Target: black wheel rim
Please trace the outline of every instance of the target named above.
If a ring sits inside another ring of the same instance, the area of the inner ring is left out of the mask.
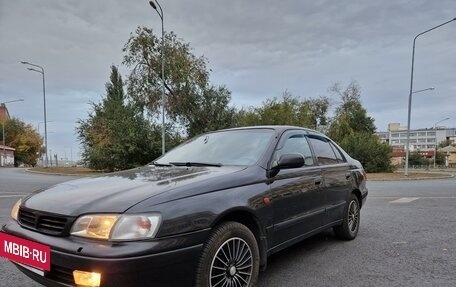
[[[252,252],[249,245],[241,238],[231,238],[223,243],[217,251],[212,261],[209,281],[211,287],[239,287],[248,286],[252,275],[253,267]]]
[[[355,232],[358,226],[359,222],[359,208],[358,203],[354,200],[353,199],[350,203],[348,213],[348,222],[349,230],[353,233]]]

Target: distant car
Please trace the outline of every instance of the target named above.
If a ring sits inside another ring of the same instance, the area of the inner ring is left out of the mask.
[[[63,183],[34,193],[19,201],[13,208],[11,221],[1,228],[5,235],[39,244],[50,249],[50,271],[43,270],[33,263],[26,264],[15,261],[17,268],[33,279],[47,286],[209,286],[213,287],[232,286],[252,286],[256,284],[260,268],[265,267],[268,256],[321,231],[333,227],[337,236],[346,240],[355,239],[360,225],[360,210],[368,195],[365,173],[360,163],[353,159],[329,138],[313,130],[286,126],[265,126],[230,129],[203,134],[180,145],[147,166],[100,177],[80,179]]]

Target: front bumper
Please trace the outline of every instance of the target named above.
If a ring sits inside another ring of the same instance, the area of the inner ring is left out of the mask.
[[[17,268],[36,281],[46,286],[54,287],[75,286],[73,278],[73,270],[101,273],[101,287],[119,286],[191,286],[193,282],[196,266],[202,250],[203,244],[211,230],[204,230],[188,234],[149,241],[123,242],[119,243],[105,242],[72,237],[55,237],[38,233],[21,227],[14,221],[10,221],[7,225],[3,226],[2,231],[11,235],[34,241],[51,247],[51,271],[45,272],[44,276],[36,274],[16,264]]]

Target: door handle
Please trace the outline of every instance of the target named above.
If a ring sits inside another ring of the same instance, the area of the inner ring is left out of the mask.
[[[317,178],[319,179],[315,179],[315,185],[318,186],[321,184],[322,180],[321,178]]]
[[[345,176],[345,177],[347,180],[351,178],[351,173],[347,173]]]

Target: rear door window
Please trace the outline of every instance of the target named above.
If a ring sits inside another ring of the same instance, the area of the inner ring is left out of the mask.
[[[316,157],[318,161],[319,165],[326,165],[337,164],[339,161],[332,147],[331,148],[331,144],[327,139],[313,136],[312,135],[309,139]],[[340,154],[339,157],[341,156]]]
[[[334,145],[331,141],[330,144],[331,148],[332,147],[338,161],[340,163],[346,162],[346,160],[342,153],[341,152],[337,147],[338,146]]]

